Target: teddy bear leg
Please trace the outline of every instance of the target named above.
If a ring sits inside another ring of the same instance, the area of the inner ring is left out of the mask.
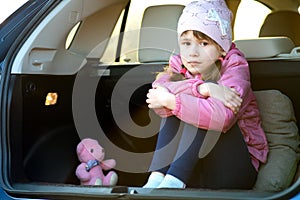
[[[104,177],[103,184],[106,185],[113,186],[117,184],[118,178],[117,174],[115,173],[117,172],[111,171]]]
[[[98,177],[95,181],[94,185],[102,185],[102,180],[99,178]]]

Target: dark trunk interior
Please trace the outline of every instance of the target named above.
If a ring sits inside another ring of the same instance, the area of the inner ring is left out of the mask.
[[[11,80],[14,86],[11,90],[10,123],[10,137],[15,139],[10,141],[12,161],[11,177],[15,183],[34,182],[58,183],[67,184],[80,184],[75,175],[75,170],[79,162],[76,155],[76,146],[80,140],[74,124],[72,109],[72,97],[73,87],[76,75],[13,75]],[[126,133],[119,128],[114,120],[111,109],[111,96],[115,85],[126,72],[137,67],[141,69],[129,76],[130,80],[127,81],[131,84],[137,84],[137,89],[131,96],[129,105],[129,109],[132,120],[139,126],[146,126],[149,122],[149,111],[145,102],[146,98],[146,94],[155,76],[154,72],[162,70],[163,65],[145,64],[140,65],[121,65],[107,66],[110,71],[110,75],[101,77],[96,90],[95,99],[95,107],[98,120],[107,137],[116,145],[128,151],[137,152],[149,152],[153,150],[156,140],[155,136],[147,138],[139,138],[131,136]],[[249,61],[252,81],[252,88],[255,90],[278,89],[292,100],[299,128],[300,114],[300,94],[297,88],[300,84],[300,73],[299,62],[291,61]],[[144,173],[135,174],[118,171],[119,179],[118,185],[137,186],[141,186],[145,181],[148,174]],[[44,106],[47,92],[58,92],[58,104],[51,106]],[[141,79],[149,84],[140,85]],[[118,100],[122,103],[122,95]],[[88,63],[86,68],[90,67]]]

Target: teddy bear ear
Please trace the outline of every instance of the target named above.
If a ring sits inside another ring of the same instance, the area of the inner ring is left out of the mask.
[[[77,152],[82,152],[85,147],[86,144],[90,142],[89,141],[92,139],[88,138],[84,138],[86,139],[82,139],[77,146]]]
[[[81,152],[83,148],[83,145],[81,141],[77,146],[77,150],[76,148],[77,153]]]

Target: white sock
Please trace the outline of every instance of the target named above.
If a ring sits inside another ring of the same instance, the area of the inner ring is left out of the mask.
[[[164,178],[160,185],[156,188],[185,188],[186,186],[184,182],[183,182],[179,179],[169,174],[167,174]]]
[[[142,187],[145,188],[155,188],[163,181],[164,177],[164,175],[160,173],[152,172],[149,177],[147,183]]]

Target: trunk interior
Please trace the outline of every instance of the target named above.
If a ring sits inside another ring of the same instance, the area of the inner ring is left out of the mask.
[[[79,163],[76,153],[76,146],[80,140],[73,118],[72,107],[73,86],[77,75],[28,75],[13,75],[12,79],[10,115],[10,132],[9,138],[18,138],[10,141],[12,163],[11,170],[11,176],[14,183],[26,183],[65,184],[80,185],[74,171]],[[128,151],[137,153],[154,151],[156,136],[145,138],[139,138],[129,135],[120,129],[114,120],[111,107],[111,101],[112,93],[117,82],[130,70],[137,68],[140,69],[125,77],[125,83],[138,85],[129,102],[129,110],[132,120],[140,126],[146,126],[150,121],[148,108],[145,102],[147,92],[155,76],[155,72],[162,70],[164,64],[146,64],[136,65],[118,65],[106,66],[98,65],[99,69],[110,69],[110,76],[87,76],[91,79],[98,80],[95,98],[95,108],[98,121],[107,137],[117,146]],[[277,89],[290,98],[293,104],[299,128],[300,114],[300,94],[297,88],[300,84],[300,73],[299,62],[283,60],[281,61],[261,60],[259,61],[249,61],[253,90],[260,90]],[[148,175],[147,173],[132,173],[117,171],[119,178],[118,186],[140,187],[144,184]],[[46,94],[55,91],[58,95],[58,102],[51,106],[45,106]],[[88,69],[94,69],[95,63],[91,61],[87,63],[83,70]],[[120,93],[115,103],[121,104],[126,101]],[[142,81],[146,83],[140,87]]]

